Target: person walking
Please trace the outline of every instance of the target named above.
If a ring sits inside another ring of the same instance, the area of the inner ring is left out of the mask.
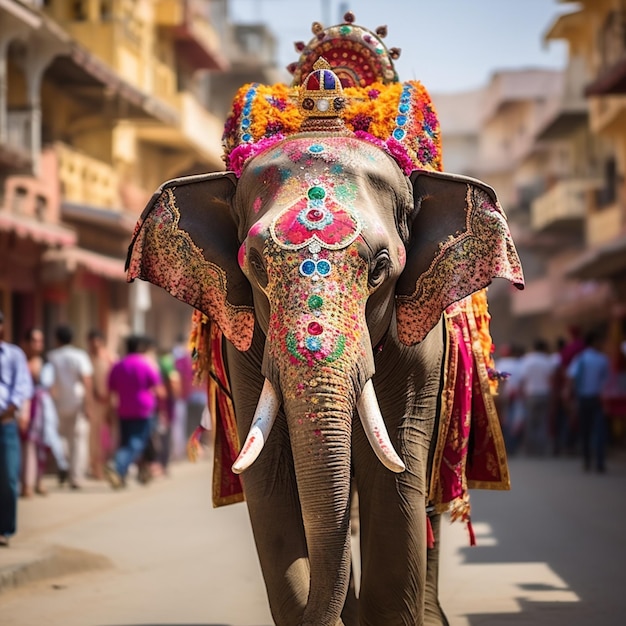
[[[500,349],[500,355],[495,361],[495,369],[507,376],[500,381],[496,405],[498,409],[507,453],[512,456],[516,454],[523,439],[525,422],[525,410],[520,388],[521,367],[524,350],[522,346],[515,344],[505,344]]]
[[[32,380],[28,367],[26,356],[21,348],[5,341],[4,314],[0,309],[0,547],[8,547],[10,538],[17,530],[17,502],[19,490],[19,478],[21,462],[19,428],[25,423],[21,415],[28,414],[30,400],[33,394]]]
[[[598,349],[599,338],[596,333],[590,332],[585,337],[585,347],[571,363],[567,371],[569,377],[572,381],[574,390],[577,400],[584,470],[589,471],[595,458],[595,469],[602,474],[606,471],[606,460],[607,428],[606,417],[602,405],[601,394],[609,378],[610,365],[608,357]]]
[[[120,443],[113,460],[105,465],[105,474],[113,489],[123,488],[131,464],[140,461],[150,438],[158,406],[158,400],[165,396],[158,368],[153,359],[147,355],[151,342],[146,338],[138,336],[129,336],[126,341],[126,356],[113,365],[109,375],[108,386],[116,410],[119,423]],[[142,479],[142,471],[137,476]]]
[[[520,388],[523,394],[526,412],[526,422],[523,443],[524,452],[531,456],[543,456],[547,452],[549,437],[550,400],[552,375],[556,364],[548,351],[548,346],[546,341],[542,339],[536,339],[531,350],[522,358],[520,369]]]
[[[50,391],[54,383],[54,368],[44,355],[44,335],[42,329],[32,328],[25,333],[24,351],[26,356],[34,387],[34,394],[31,402],[29,420],[23,435],[22,497],[31,497],[34,492],[44,496],[46,492],[42,482],[48,450],[51,451],[56,463],[60,479],[65,482],[69,474],[69,466],[59,433],[59,419]]]
[[[90,428],[86,398],[92,394],[93,376],[93,367],[86,351],[73,345],[73,331],[68,325],[59,325],[55,331],[58,347],[50,351],[48,357],[54,368],[54,378],[53,397],[59,418],[59,431],[70,465],[70,488],[80,489],[86,477],[89,460],[89,434]]]
[[[176,404],[181,395],[180,375],[175,366],[173,355],[171,351],[165,351],[159,356],[158,363],[159,369],[163,384],[165,396],[160,402],[159,418],[157,428],[158,438],[159,444],[157,457],[162,473],[167,474],[170,460],[172,433],[172,425],[174,421]]]
[[[105,336],[101,331],[94,329],[89,332],[87,337],[89,354],[93,369],[93,391],[88,400],[89,404],[90,428],[90,475],[97,480],[105,479],[104,466],[111,453],[112,441],[112,435],[109,420],[110,404],[108,386],[108,377],[113,364],[114,360],[106,346]]]

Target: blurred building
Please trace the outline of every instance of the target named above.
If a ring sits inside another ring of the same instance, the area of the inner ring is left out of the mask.
[[[254,49],[240,50],[237,46],[236,27],[228,22],[227,0],[43,0],[33,1],[1,0],[0,11],[0,304],[6,313],[10,337],[17,341],[29,325],[42,325],[49,333],[58,322],[70,322],[80,344],[92,326],[106,331],[113,349],[130,330],[151,333],[163,347],[170,347],[189,322],[191,310],[161,290],[139,281],[129,286],[125,283],[124,260],[136,220],[154,190],[165,180],[179,176],[222,169],[221,142],[223,119],[231,97],[225,89],[213,89],[212,78],[228,72],[233,58],[234,82],[239,87],[246,56],[256,59],[248,76],[263,80],[272,65],[272,38],[266,33],[262,44],[271,48],[263,58]]]
[[[616,316],[626,317],[626,109],[626,5],[618,0],[583,0],[572,4],[572,13],[562,15],[547,29],[546,40],[561,39],[569,43],[569,59],[563,71],[528,69],[497,71],[482,91],[433,97],[441,118],[445,169],[478,177],[494,187],[507,214],[524,267],[527,288],[519,293],[496,281],[488,290],[495,344],[512,337],[528,346],[537,335],[552,341],[567,334],[568,327],[605,330],[614,325]]]
[[[599,317],[608,325],[611,317],[616,312],[623,316],[626,308],[626,195],[625,191],[626,151],[626,5],[618,0],[583,0],[572,4],[572,12],[561,16],[551,26],[546,37],[550,39],[562,39],[569,43],[570,64],[580,57],[584,60],[587,78],[581,90],[587,101],[589,111],[588,130],[594,137],[603,141],[609,148],[594,165],[599,179],[599,186],[589,195],[584,218],[584,246],[580,253],[567,268],[568,275],[584,284],[594,284],[607,292]],[[591,152],[590,160],[597,156]]]
[[[536,69],[496,71],[483,88],[468,92],[432,96],[441,122],[444,164],[445,170],[479,178],[494,188],[505,211],[524,266],[528,289],[520,293],[503,280],[495,280],[489,287],[489,306],[492,317],[491,330],[495,345],[510,341],[513,336],[520,343],[530,343],[541,325],[543,315],[549,318],[550,313],[533,293],[533,283],[545,274],[547,251],[551,250],[551,243],[547,237],[537,237],[530,227],[530,208],[532,200],[541,195],[546,187],[546,170],[553,157],[552,150],[537,138],[543,119],[562,93],[563,77],[561,71]]]

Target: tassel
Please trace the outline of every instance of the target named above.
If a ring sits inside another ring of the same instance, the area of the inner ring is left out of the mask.
[[[471,520],[468,520],[467,524],[467,528],[469,533],[470,542],[470,546],[475,546],[476,544],[476,539]]]
[[[430,519],[431,518],[427,516],[427,548],[429,549],[433,549],[435,544],[435,539]]]
[[[194,431],[190,437],[187,443],[187,453],[188,459],[192,462],[196,462],[202,451],[202,447],[200,441],[202,436],[206,429],[199,425]]]

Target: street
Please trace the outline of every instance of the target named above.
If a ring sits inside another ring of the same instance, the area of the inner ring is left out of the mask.
[[[172,478],[161,479],[145,489],[133,484],[126,492],[111,492],[105,483],[90,483],[82,493],[60,492],[53,482],[50,497],[20,503],[20,533],[9,550],[0,554],[0,569],[7,558],[33,546],[58,545],[108,557],[110,565],[70,575],[51,577],[0,593],[0,622],[4,626],[152,626],[156,625],[265,626],[272,624],[244,504],[215,509],[210,504],[210,463],[206,460],[195,465],[184,463],[174,466]],[[512,492],[472,491],[472,513],[478,546],[470,547],[465,526],[443,522],[443,552],[441,568],[441,599],[452,626],[523,624],[559,626],[622,625],[626,599],[622,589],[626,547],[624,539],[626,460],[623,452],[613,455],[606,475],[583,473],[578,459],[511,459]]]

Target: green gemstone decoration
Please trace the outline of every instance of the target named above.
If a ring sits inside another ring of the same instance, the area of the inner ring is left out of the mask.
[[[313,186],[308,191],[308,198],[312,200],[321,200],[325,198],[326,192],[324,188],[319,186]]]
[[[323,299],[321,296],[317,295],[311,295],[308,300],[308,305],[311,310],[316,310],[321,308],[323,304]]]

